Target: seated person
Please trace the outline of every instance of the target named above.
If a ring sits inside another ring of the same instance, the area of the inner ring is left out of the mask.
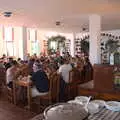
[[[64,59],[64,64],[60,66],[58,72],[61,76],[66,84],[70,82],[69,79],[69,73],[72,69],[71,63],[70,65],[69,62],[67,59]]]
[[[12,66],[13,58],[10,57],[8,60],[8,62],[4,64],[6,69],[6,70]]]
[[[47,94],[49,90],[49,83],[48,78],[46,74],[43,70],[41,64],[39,62],[35,62],[33,65],[33,70],[34,72],[31,79],[32,80],[34,85],[31,91],[32,93],[32,97],[34,97]]]
[[[60,75],[60,97],[59,95],[60,99],[60,102],[63,102],[65,97],[65,93],[66,85],[70,82],[72,81],[69,81],[69,73],[72,69],[71,63],[70,65],[69,62],[67,59],[64,59],[64,64],[59,67],[58,72]]]
[[[13,81],[15,77],[16,73],[18,69],[18,65],[17,61],[13,60],[11,63],[12,66],[11,67],[7,69],[6,75],[6,79],[7,85],[8,87],[13,88]]]

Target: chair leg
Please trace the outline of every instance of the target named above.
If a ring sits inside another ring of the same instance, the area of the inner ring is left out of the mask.
[[[56,99],[56,102],[59,102],[59,94]]]
[[[49,101],[49,105],[53,104],[52,103],[52,98],[50,98]]]

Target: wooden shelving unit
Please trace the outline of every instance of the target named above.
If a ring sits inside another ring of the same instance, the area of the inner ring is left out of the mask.
[[[93,89],[89,89],[83,88],[78,87],[78,95],[85,95],[90,96],[90,95],[98,99],[111,100],[115,100],[120,101],[120,84],[118,81],[119,85],[119,86],[116,87],[116,83],[115,81],[116,75],[118,78],[118,76],[120,77],[118,73],[116,74],[114,71],[115,67],[119,67],[120,69],[120,66],[103,65],[94,65],[94,70],[93,77],[94,83],[94,87]],[[120,79],[119,80],[120,82]]]

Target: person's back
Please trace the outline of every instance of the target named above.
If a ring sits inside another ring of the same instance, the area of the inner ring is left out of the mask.
[[[60,73],[64,81],[67,83],[69,82],[69,73],[72,69],[72,67],[68,62],[67,60],[65,63],[66,64],[61,65],[59,69],[59,73]]]
[[[41,70],[40,70],[36,72],[35,72],[32,77],[32,80],[34,84],[39,92],[48,92],[49,88],[48,78],[45,72]]]
[[[11,89],[12,87],[12,83],[13,81],[18,68],[16,67],[18,67],[18,63],[14,60],[12,63],[12,66],[11,67],[7,69],[6,74],[6,83]]]
[[[32,97],[34,97],[47,94],[47,93],[49,90],[49,83],[48,78],[46,74],[43,70],[42,67],[38,61],[33,64],[33,68],[34,74],[33,72],[31,80],[33,81],[34,85],[31,92],[32,92]]]

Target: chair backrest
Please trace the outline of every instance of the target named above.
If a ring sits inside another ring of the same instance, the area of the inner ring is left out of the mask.
[[[52,74],[54,75],[51,75],[50,79],[49,77],[50,82],[49,80],[50,86],[50,90],[49,90],[51,94],[51,97],[54,98],[59,96],[60,82],[60,77],[57,73],[56,71],[55,73]]]
[[[7,83],[6,82],[6,72],[5,68],[0,68],[0,85],[3,84]]]
[[[77,68],[73,68],[69,73],[69,82],[72,83],[81,82],[81,73]]]
[[[85,77],[84,82],[87,82],[93,80],[93,70],[92,66],[88,66],[88,69],[86,66],[84,73],[85,71]]]

